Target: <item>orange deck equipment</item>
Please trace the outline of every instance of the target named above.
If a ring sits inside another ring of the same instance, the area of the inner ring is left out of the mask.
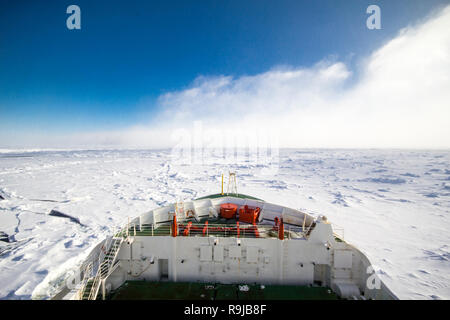
[[[225,203],[220,205],[220,216],[227,219],[232,219],[236,217],[236,216],[238,205],[231,203]]]
[[[257,223],[258,217],[259,217],[260,209],[259,207],[249,207],[247,204],[239,209],[239,221],[253,224]]]

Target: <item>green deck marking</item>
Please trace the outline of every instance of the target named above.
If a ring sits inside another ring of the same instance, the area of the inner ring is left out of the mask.
[[[250,199],[254,200],[265,201],[263,200],[258,198],[243,194],[237,194],[231,193],[227,195],[225,192],[223,195],[219,193],[220,194],[215,194],[201,197],[194,200],[212,199],[231,196],[229,197],[235,197],[245,199]]]
[[[120,287],[107,297],[112,300],[183,300],[187,299],[194,300],[339,300],[338,296],[326,287],[279,285],[266,285],[263,287],[260,285],[248,285],[248,291],[240,291],[238,284],[216,284],[191,282],[193,283],[172,282],[127,281]]]
[[[323,287],[296,286],[270,285],[261,290],[261,286],[256,286],[250,287],[250,290],[246,292],[240,291],[240,300],[246,300],[244,299],[252,300],[256,299],[277,300],[334,300],[338,299],[337,295],[328,288]]]
[[[215,291],[212,289],[208,289],[208,284],[200,283],[186,283],[164,282],[129,281],[127,281],[110,296],[110,300],[181,300],[185,299],[196,300],[213,300]]]
[[[237,300],[238,296],[237,295],[237,286],[235,285],[231,285],[220,284],[216,285],[216,291],[215,300]]]

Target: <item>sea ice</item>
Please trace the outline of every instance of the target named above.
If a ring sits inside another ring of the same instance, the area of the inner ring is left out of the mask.
[[[53,295],[70,271],[78,265],[95,245],[130,217],[134,217],[153,208],[183,199],[191,199],[220,191],[221,173],[230,168],[237,172],[238,192],[251,195],[271,202],[306,211],[314,215],[324,214],[338,228],[344,228],[345,239],[357,247],[368,256],[383,281],[402,299],[450,299],[450,271],[449,254],[450,234],[449,151],[393,150],[287,150],[280,150],[279,158],[273,160],[279,170],[268,175],[262,169],[268,166],[243,160],[227,165],[213,154],[202,163],[178,164],[171,161],[170,150],[116,150],[66,151],[62,150],[0,151],[0,205],[0,232],[6,233],[10,242],[0,241],[0,299],[45,299]],[[53,210],[64,213],[67,218],[47,214]]]

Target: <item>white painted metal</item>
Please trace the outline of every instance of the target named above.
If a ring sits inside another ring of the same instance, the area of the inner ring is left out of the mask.
[[[276,235],[257,238],[243,235],[239,238],[232,236],[193,235],[188,237],[153,236],[154,226],[170,225],[170,213],[175,211],[175,205],[167,206],[150,211],[131,221],[126,230],[133,228],[127,241],[121,241],[114,254],[114,261],[119,261],[113,270],[111,261],[107,273],[97,275],[91,294],[92,299],[96,297],[102,280],[105,293],[116,289],[127,280],[137,280],[160,281],[164,275],[160,267],[168,261],[168,281],[188,282],[193,281],[227,283],[247,283],[301,285],[311,285],[317,283],[331,287],[337,294],[345,298],[360,297],[367,299],[396,299],[395,295],[380,281],[381,287],[372,289],[367,286],[368,281],[372,275],[366,272],[371,263],[361,252],[341,239],[336,240],[332,225],[324,218],[317,219],[303,212],[257,200],[243,199],[229,196],[220,198],[196,200],[182,203],[184,210],[178,219],[180,223],[184,221],[187,210],[192,210],[196,218],[210,216],[212,211],[217,213],[221,203],[231,202],[242,205],[260,206],[261,210],[260,223],[271,223],[275,217],[283,217],[284,222],[290,224],[285,230],[293,230],[287,238],[279,240]],[[138,231],[151,224],[151,233],[140,236]]]

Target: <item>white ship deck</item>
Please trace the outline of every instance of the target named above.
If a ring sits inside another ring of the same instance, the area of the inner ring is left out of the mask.
[[[287,286],[297,293],[311,286],[329,288],[341,298],[370,299],[391,299],[396,298],[383,283],[373,289],[369,284],[372,274],[367,272],[371,264],[361,252],[338,237],[325,217],[315,218],[301,211],[265,202],[259,199],[242,195],[213,195],[191,201],[177,203],[149,211],[127,222],[125,226],[97,246],[80,269],[83,275],[83,282],[68,295],[80,299],[93,299],[110,296],[125,284],[141,282],[148,283],[148,288],[157,287],[159,282],[210,284],[222,290],[235,290],[237,284],[250,285],[256,295],[271,297],[270,291],[257,291],[258,285],[274,287]],[[230,203],[241,208],[257,208],[259,213],[251,222],[244,222],[240,214],[227,219],[221,210],[221,205]],[[146,285],[133,289],[136,293],[147,286]],[[295,299],[303,299],[300,293]]]

